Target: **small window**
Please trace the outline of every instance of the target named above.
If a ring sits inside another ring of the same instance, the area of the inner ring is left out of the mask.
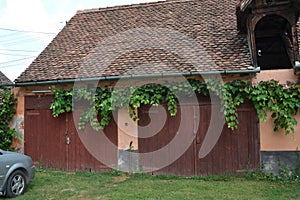
[[[260,66],[262,70],[275,69],[288,69],[292,68],[294,63],[293,54],[292,40],[291,27],[287,20],[282,17],[275,15],[270,15],[261,19],[256,26],[255,29],[256,54],[257,58],[258,66]]]

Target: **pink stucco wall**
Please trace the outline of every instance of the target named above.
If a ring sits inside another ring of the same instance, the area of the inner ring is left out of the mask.
[[[285,135],[283,130],[276,132],[273,131],[274,125],[272,119],[269,114],[266,122],[260,122],[260,135],[261,151],[292,151],[299,150],[300,146],[300,111],[296,118],[299,124],[295,129],[295,133],[287,136]],[[282,84],[286,84],[287,81],[296,82],[298,81],[298,75],[295,75],[293,69],[289,69],[285,70],[273,70],[261,71],[253,80],[254,84],[261,81],[272,80],[272,79],[277,80]]]
[[[127,108],[123,108],[118,110],[118,148],[124,150],[125,150],[129,149],[129,145],[131,141],[134,143],[132,144],[135,150],[138,148],[138,129],[137,122],[133,121],[130,117],[128,113]]]

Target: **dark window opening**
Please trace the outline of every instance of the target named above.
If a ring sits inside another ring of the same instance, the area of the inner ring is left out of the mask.
[[[288,0],[264,0],[263,2],[264,4],[269,6],[272,5],[277,5],[290,3],[290,1]]]
[[[258,23],[255,28],[256,53],[257,58],[258,66],[260,66],[262,70],[275,69],[289,69],[293,67],[294,60],[293,55],[292,40],[291,27],[288,21],[282,17],[275,15],[270,15],[261,19]]]

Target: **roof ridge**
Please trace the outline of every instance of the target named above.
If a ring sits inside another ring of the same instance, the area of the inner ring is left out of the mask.
[[[196,0],[159,0],[154,2],[149,2],[130,4],[120,5],[104,7],[87,9],[82,10],[78,10],[76,14],[80,14],[87,13],[96,12],[111,11],[123,9],[129,9],[139,7],[146,7],[155,5],[170,4],[186,2],[194,1]]]

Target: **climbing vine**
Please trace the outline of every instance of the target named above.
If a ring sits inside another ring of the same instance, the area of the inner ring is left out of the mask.
[[[52,90],[55,96],[55,101],[51,104],[50,109],[52,109],[54,118],[55,117],[58,117],[60,114],[71,111],[73,107],[72,99],[73,95],[73,91],[67,91],[63,89],[59,88],[53,88],[53,90]]]
[[[55,117],[65,112],[70,112],[73,108],[73,102],[80,101],[85,101],[87,106],[82,112],[79,122],[79,128],[83,129],[88,122],[95,130],[103,129],[109,122],[112,116],[114,110],[127,106],[130,117],[134,120],[138,120],[137,109],[143,104],[158,105],[165,102],[171,116],[175,116],[177,112],[177,107],[178,101],[176,95],[181,95],[190,96],[194,93],[202,94],[206,96],[211,92],[221,99],[221,112],[223,112],[227,126],[231,129],[236,129],[238,126],[238,116],[237,107],[248,99],[252,101],[261,121],[266,121],[267,115],[267,111],[269,110],[274,121],[274,131],[284,129],[286,134],[293,133],[294,128],[297,123],[295,116],[300,105],[300,86],[291,84],[289,87],[285,87],[274,80],[268,81],[264,81],[254,85],[248,80],[239,80],[223,83],[215,79],[209,79],[204,82],[196,80],[189,80],[189,82],[177,83],[153,84],[149,84],[138,87],[134,86],[126,87],[117,87],[113,88],[105,87],[97,88],[95,92],[80,88],[72,90],[65,90],[58,88],[52,88],[55,95],[55,101],[50,105]]]
[[[14,106],[15,104],[15,100],[12,93],[10,89],[4,88],[0,88],[0,149],[7,150],[12,150],[11,147],[12,142],[16,132],[14,129],[10,129],[9,124],[15,112]]]
[[[249,97],[253,102],[256,109],[259,117],[262,121],[266,121],[267,113],[267,108],[271,112],[271,116],[274,121],[274,131],[280,130],[280,128],[285,130],[285,134],[294,133],[294,128],[297,123],[295,116],[300,106],[300,89],[299,85],[291,85],[286,88],[278,83],[278,81],[272,80],[267,82],[261,82],[257,85],[253,87],[254,89],[249,92]]]

